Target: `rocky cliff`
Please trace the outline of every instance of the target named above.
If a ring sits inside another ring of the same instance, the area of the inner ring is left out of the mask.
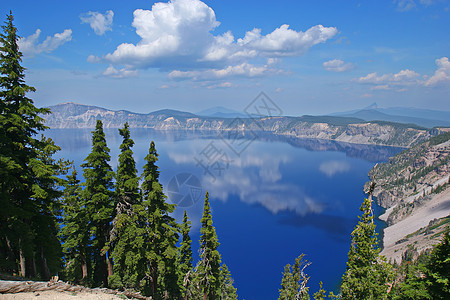
[[[393,259],[400,261],[407,250],[414,246],[418,251],[428,248],[440,238],[439,234],[449,226],[447,220],[450,214],[450,129],[449,131],[408,149],[391,158],[389,162],[376,165],[369,173],[370,178],[377,184],[373,194],[376,198],[379,205],[387,209],[380,219],[384,220],[388,226],[384,231],[384,238],[383,243],[384,249],[382,253]]]
[[[309,138],[331,140],[350,143],[385,145],[403,147],[410,147],[437,134],[437,130],[429,130],[412,125],[384,122],[366,122],[362,120],[353,118],[335,117],[324,116],[320,117],[307,116],[297,117],[270,117],[255,119],[248,118],[236,119],[204,117],[185,112],[170,110],[162,110],[146,114],[142,114],[125,111],[113,111],[98,107],[71,103],[66,103],[50,107],[53,113],[46,117],[46,125],[52,128],[94,128],[97,119],[102,120],[105,128],[121,128],[126,121],[133,128],[151,128],[159,130],[185,130],[253,132],[263,131],[270,132],[274,134],[302,138]]]

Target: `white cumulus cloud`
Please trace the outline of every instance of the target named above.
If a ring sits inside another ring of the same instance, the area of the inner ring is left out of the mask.
[[[313,46],[325,42],[337,34],[337,29],[333,27],[325,27],[321,25],[314,26],[304,32],[300,31],[298,32],[289,28],[289,25],[285,24],[266,35],[261,35],[261,29],[254,29],[246,33],[244,39],[238,39],[237,43],[239,46],[259,51],[264,56],[273,57],[294,56],[303,54]]]
[[[110,65],[102,74],[103,76],[115,78],[121,78],[134,77],[138,75],[138,71],[136,70],[128,70],[125,68],[119,69],[119,70]]]
[[[392,89],[389,85],[385,84],[383,85],[377,85],[371,88],[371,90],[390,90]]]
[[[323,63],[323,66],[326,70],[334,72],[343,72],[351,70],[355,68],[355,65],[351,63],[346,63],[343,61],[338,59],[334,59]]]
[[[243,77],[260,77],[268,74],[280,72],[278,70],[270,68],[266,65],[262,66],[257,66],[247,63],[242,63],[242,64],[231,66],[221,69],[210,69],[198,71],[199,70],[187,71],[183,71],[175,70],[169,73],[169,78],[173,79],[182,80],[188,79],[199,80],[224,79],[224,78],[240,76]]]
[[[450,82],[450,63],[448,57],[443,57],[439,59],[436,59],[436,65],[438,66],[438,70],[435,71],[434,75],[429,78],[430,79],[426,80],[424,84],[427,86],[432,86],[445,83],[449,84]]]
[[[443,57],[435,60],[437,67],[437,69],[433,75],[421,75],[413,70],[407,69],[401,71],[395,74],[391,73],[379,75],[377,72],[374,72],[362,77],[354,79],[355,82],[373,85],[370,90],[395,90],[399,92],[406,91],[405,87],[414,86],[418,87],[422,86],[430,87],[446,85],[450,85],[450,62],[448,57]]]
[[[156,68],[161,70],[170,72],[170,77],[175,79],[186,78],[202,78],[210,74],[213,78],[222,78],[227,74],[233,74],[241,76],[258,76],[263,73],[268,75],[266,66],[257,66],[250,60],[260,58],[274,61],[281,57],[302,55],[315,45],[325,42],[337,34],[337,28],[318,25],[314,26],[304,31],[296,31],[285,24],[265,35],[257,28],[247,32],[243,38],[235,38],[231,31],[227,31],[222,34],[214,34],[214,30],[220,25],[212,8],[199,0],[173,0],[166,3],[155,3],[150,10],[138,9],[134,11],[134,19],[132,25],[141,39],[137,44],[121,43],[113,52],[100,57],[89,57],[90,62],[104,62],[136,69]]]
[[[112,25],[113,21],[114,13],[112,10],[108,10],[105,14],[102,14],[98,12],[94,12],[90,11],[80,16],[82,23],[86,23],[90,25],[90,26],[94,31],[97,35],[102,35],[107,31],[111,31],[112,29]]]
[[[195,0],[175,0],[168,3],[155,3],[151,10],[137,9],[134,13],[134,19],[132,24],[136,29],[136,33],[141,37],[141,41],[137,45],[126,43],[120,44],[113,53],[107,54],[104,58],[105,60],[115,64],[129,64],[139,68],[144,68],[156,65],[166,60],[165,63],[176,62],[178,58],[178,64],[183,64],[182,60],[197,60],[204,51],[204,49],[213,43],[214,37],[209,32],[219,25],[215,17],[214,11],[201,1]]]
[[[57,33],[52,36],[48,36],[42,43],[39,43],[39,37],[41,33],[41,29],[37,29],[35,33],[27,37],[20,38],[18,42],[19,48],[25,57],[31,57],[44,52],[49,53],[55,50],[60,46],[72,39],[72,29],[66,29],[61,33]]]
[[[374,84],[379,86],[378,90],[379,89],[388,89],[392,86],[407,86],[417,84],[421,81],[419,80],[420,74],[412,70],[406,69],[394,74],[390,73],[388,74],[378,75],[378,72],[371,73],[363,77],[356,79],[357,82],[362,83]]]

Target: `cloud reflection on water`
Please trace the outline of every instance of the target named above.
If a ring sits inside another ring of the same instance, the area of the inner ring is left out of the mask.
[[[326,161],[321,163],[319,167],[319,170],[326,175],[331,178],[332,177],[336,174],[339,173],[344,173],[349,171],[351,167],[349,163],[347,161],[341,160],[333,160],[329,161]]]
[[[252,205],[261,205],[273,214],[276,214],[282,211],[288,211],[295,212],[295,214],[303,216],[309,213],[321,213],[324,209],[324,205],[305,193],[304,189],[301,186],[283,182],[283,176],[280,170],[280,165],[287,164],[293,159],[287,154],[276,153],[273,149],[260,147],[256,144],[250,146],[240,157],[230,155],[231,161],[228,169],[224,171],[223,175],[214,180],[206,174],[201,175],[201,181],[204,188],[210,190],[211,197],[218,199],[225,202],[233,195],[238,196],[242,202]],[[199,143],[195,143],[195,146],[180,152],[179,148],[168,151],[169,158],[178,164],[194,164],[194,157],[200,153],[206,144],[210,142],[206,140]]]

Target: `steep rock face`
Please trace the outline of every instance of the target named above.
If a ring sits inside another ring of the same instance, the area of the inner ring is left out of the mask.
[[[147,114],[140,114],[127,111],[113,111],[98,107],[82,105],[73,103],[65,103],[50,107],[53,113],[46,117],[46,125],[52,128],[94,128],[97,119],[102,120],[105,128],[121,128],[126,121],[133,128],[153,128],[159,130],[191,130],[214,131],[265,131],[280,135],[302,138],[309,138],[331,140],[350,143],[386,145],[405,147],[409,147],[436,135],[438,131],[429,131],[425,129],[408,127],[400,124],[390,123],[365,122],[357,119],[334,117],[314,117],[310,116],[296,117],[269,117],[257,119],[245,118],[228,119],[197,116],[190,113],[171,110],[163,110]]]
[[[391,158],[389,162],[376,165],[369,173],[371,180],[377,182],[373,194],[376,198],[379,205],[387,209],[380,219],[384,220],[388,226],[384,231],[383,248],[382,254],[401,262],[402,256],[410,247],[420,247],[417,251],[427,249],[439,240],[439,236],[427,237],[425,233],[418,234],[417,232],[430,232],[422,228],[430,226],[438,232],[442,232],[446,228],[439,228],[429,225],[439,219],[445,218],[450,215],[450,132],[448,128],[441,131],[449,131],[402,152]],[[446,222],[442,222],[441,226],[448,226]]]
[[[447,136],[450,139],[450,133],[446,133],[400,153],[394,157],[387,163],[376,165],[368,174],[377,184],[373,194],[377,198],[378,204],[385,208],[389,208],[397,204],[403,199],[414,200],[430,194],[438,187],[446,183],[445,180],[449,175],[450,163],[450,140],[444,140]]]

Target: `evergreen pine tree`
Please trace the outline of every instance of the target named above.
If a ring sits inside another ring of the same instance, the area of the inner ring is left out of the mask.
[[[123,137],[123,141],[120,147],[119,163],[116,178],[115,194],[116,202],[115,209],[116,213],[111,234],[112,256],[114,263],[114,271],[109,280],[111,286],[115,288],[129,288],[140,289],[140,280],[145,276],[137,271],[142,263],[142,259],[139,249],[136,248],[136,243],[142,240],[142,228],[145,220],[139,220],[135,210],[142,210],[142,199],[139,190],[139,181],[132,150],[134,142],[131,138],[128,123],[125,123],[124,128],[119,129],[119,134]],[[145,246],[139,242],[139,247]]]
[[[17,30],[13,23],[14,18],[10,12],[0,35],[0,208],[0,271],[18,274],[28,277],[37,276],[46,279],[52,273],[57,272],[61,261],[60,246],[56,241],[56,220],[58,212],[57,199],[59,195],[58,188],[61,182],[55,175],[64,171],[64,164],[53,161],[52,156],[59,148],[49,139],[44,138],[40,139],[36,138],[37,133],[46,129],[41,115],[49,114],[49,110],[35,107],[32,100],[25,95],[36,90],[25,84],[24,75],[25,68],[21,66],[22,53],[19,51]]]
[[[237,300],[237,290],[234,286],[234,281],[228,268],[226,264],[224,262],[221,267],[220,276],[220,280],[219,280],[221,285],[220,287],[221,293],[220,300]]]
[[[188,294],[189,286],[192,280],[193,275],[192,252],[191,245],[192,241],[189,234],[190,234],[191,223],[188,218],[186,210],[184,211],[184,215],[182,223],[180,228],[182,239],[181,244],[179,248],[178,261],[177,263],[179,267],[179,282],[178,284],[181,289],[181,293],[184,299],[188,300]]]
[[[113,181],[114,173],[109,165],[110,157],[103,129],[103,125],[101,121],[97,120],[96,127],[92,134],[92,148],[91,153],[87,156],[82,165],[84,169],[85,186],[81,196],[85,202],[86,213],[90,221],[89,228],[91,235],[92,252],[89,256],[93,258],[93,284],[107,286],[108,284],[108,277],[112,272],[112,267],[109,255],[107,251],[109,244],[109,234],[114,211],[113,188]]]
[[[360,209],[363,212],[359,222],[351,235],[351,244],[348,256],[347,267],[341,287],[342,299],[384,299],[387,297],[388,285],[392,277],[392,271],[390,267],[379,254],[377,235],[373,218],[371,194],[368,199],[364,199],[363,203]]]
[[[59,234],[63,244],[63,249],[65,260],[65,269],[62,278],[67,281],[78,283],[89,284],[87,281],[90,277],[88,273],[90,269],[89,249],[88,248],[90,239],[86,209],[80,196],[82,191],[75,167],[73,167],[72,173],[67,176],[67,180],[62,200],[63,208],[62,226]]]
[[[296,259],[291,271],[291,267],[290,263],[285,266],[281,285],[279,300],[290,300],[297,299],[306,300],[310,299],[308,292],[309,289],[306,285],[309,279],[309,278],[304,271],[306,267],[311,264],[304,259],[304,254],[299,255]]]
[[[196,274],[201,292],[202,292],[204,300],[211,300],[220,299],[221,292],[220,287],[221,286],[220,279],[220,272],[221,256],[217,249],[220,244],[219,244],[212,218],[209,201],[209,193],[206,191],[203,214],[201,219],[200,254],[200,260],[196,268]]]
[[[145,159],[146,162],[142,176],[143,180],[141,187],[143,198],[143,205],[144,209],[141,213],[146,213],[147,220],[145,224],[146,238],[145,243],[146,247],[145,252],[145,257],[147,261],[146,280],[144,291],[145,293],[154,297],[154,299],[175,299],[180,297],[180,289],[178,285],[178,268],[176,264],[177,256],[177,250],[176,245],[179,238],[178,234],[179,229],[175,219],[169,215],[175,210],[175,205],[166,202],[166,197],[163,192],[163,188],[159,181],[159,172],[157,164],[158,156],[153,140],[150,145],[149,152]]]
[[[37,155],[34,159],[30,160],[29,165],[32,169],[33,175],[35,181],[32,187],[33,193],[31,197],[35,203],[39,213],[35,214],[32,220],[33,229],[35,233],[34,246],[36,274],[44,280],[50,279],[51,275],[55,274],[62,268],[62,250],[60,242],[58,238],[59,227],[58,220],[61,215],[61,207],[59,199],[63,194],[60,187],[64,186],[65,182],[60,176],[67,173],[69,162],[61,159],[57,161],[52,157],[61,148],[56,146],[53,140],[46,138],[42,135],[35,148]]]

